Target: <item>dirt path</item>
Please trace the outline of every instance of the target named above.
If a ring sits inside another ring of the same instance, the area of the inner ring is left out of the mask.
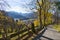
[[[60,40],[60,33],[58,33],[54,28],[53,30],[52,26],[48,26],[50,27],[47,27],[47,29],[44,33],[40,39],[43,40]]]

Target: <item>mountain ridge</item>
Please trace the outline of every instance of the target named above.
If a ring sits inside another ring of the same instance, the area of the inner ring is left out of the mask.
[[[15,18],[24,19],[24,20],[29,19],[36,18],[35,16],[34,18],[35,14],[33,13],[21,13],[10,11],[11,12],[6,12],[6,15],[9,17]]]

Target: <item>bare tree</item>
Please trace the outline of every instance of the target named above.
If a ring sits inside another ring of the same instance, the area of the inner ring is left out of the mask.
[[[10,7],[6,1],[4,0],[0,0],[0,12],[3,14],[5,14],[5,8],[6,6]],[[4,22],[1,24],[5,25],[3,27],[4,32],[3,35],[4,38],[6,36],[7,38],[7,28],[6,24],[7,20],[6,21],[4,17],[4,20],[0,20]],[[4,16],[6,15],[1,15]]]
[[[4,0],[0,0],[0,10],[5,10],[5,6],[6,6],[10,7],[8,3]]]

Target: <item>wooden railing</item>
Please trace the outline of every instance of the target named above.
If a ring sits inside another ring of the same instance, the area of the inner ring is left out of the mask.
[[[17,40],[23,40],[28,39],[26,40],[34,38],[34,34],[35,36],[36,34],[32,32],[31,28],[29,29],[25,29],[14,33],[6,37],[4,37],[0,38],[0,40],[14,40],[12,39]],[[16,38],[14,38],[15,36]],[[17,36],[18,37],[16,37],[16,36]]]

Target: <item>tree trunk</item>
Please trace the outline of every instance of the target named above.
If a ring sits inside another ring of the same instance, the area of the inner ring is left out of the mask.
[[[41,14],[41,9],[42,9],[40,4],[39,1],[40,0],[37,0],[37,2],[39,6],[40,7],[38,11],[39,11],[39,15],[40,27],[40,31],[42,28],[42,21],[41,16],[42,12]]]

